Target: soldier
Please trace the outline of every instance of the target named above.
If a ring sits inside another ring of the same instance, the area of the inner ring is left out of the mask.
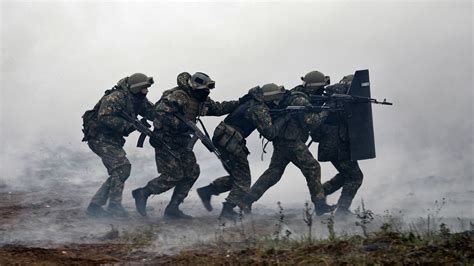
[[[125,137],[135,130],[134,125],[126,120],[121,115],[122,111],[133,117],[139,114],[148,119],[153,121],[153,104],[146,97],[149,87],[154,83],[153,78],[140,73],[136,73],[128,77],[121,79],[114,88],[106,91],[104,96],[100,100],[93,109],[86,112],[83,117],[84,121],[84,127],[83,131],[85,135],[83,141],[87,141],[88,145],[92,151],[100,157],[109,174],[108,178],[94,195],[87,209],[87,213],[93,216],[105,216],[109,215],[121,217],[126,217],[127,213],[121,203],[124,184],[130,175],[131,165],[123,148],[125,141]],[[109,203],[106,211],[101,207],[106,204],[108,199]]]
[[[234,210],[234,206],[242,206],[241,201],[242,197],[249,191],[251,183],[251,175],[249,165],[247,158],[249,152],[246,146],[246,138],[256,129],[263,136],[269,140],[273,140],[278,134],[280,129],[289,119],[288,114],[272,122],[268,105],[275,105],[283,96],[286,90],[281,86],[271,83],[260,87],[256,87],[249,90],[248,94],[241,98],[241,103],[238,108],[225,118],[216,128],[212,140],[215,145],[230,163],[230,171],[232,176],[229,175],[218,178],[209,185],[204,187],[198,188],[197,192],[207,210],[211,212],[212,208],[210,202],[211,196],[230,191],[228,196],[223,204],[223,208],[220,217],[235,220],[238,215]]]
[[[183,213],[178,207],[187,196],[189,191],[200,174],[200,170],[193,151],[188,145],[191,139],[189,128],[174,115],[179,112],[189,121],[195,123],[199,116],[220,116],[232,112],[238,105],[239,101],[215,102],[208,97],[210,90],[215,87],[215,82],[206,74],[199,72],[192,75],[185,72],[178,75],[177,80],[178,86],[163,93],[162,98],[156,103],[155,110],[154,131],[155,137],[150,140],[151,145],[155,148],[155,158],[158,171],[161,175],[148,182],[147,186],[136,189],[132,192],[137,210],[142,216],[146,216],[146,203],[149,196],[153,194],[160,194],[174,187],[173,195],[164,212],[165,218],[176,219],[187,219],[192,217]],[[171,147],[178,158],[173,157],[170,153],[165,151],[161,141]]]
[[[274,150],[269,167],[256,182],[251,188],[249,193],[244,197],[243,201],[246,209],[250,210],[252,203],[258,200],[269,188],[277,183],[281,178],[287,165],[291,162],[297,166],[302,172],[306,179],[307,185],[310,191],[311,199],[315,206],[316,215],[320,215],[324,213],[331,212],[335,207],[326,204],[326,199],[320,179],[321,175],[320,165],[312,155],[305,143],[309,136],[309,130],[316,128],[324,121],[328,114],[327,110],[317,113],[308,113],[293,117],[285,124],[280,135],[273,140]],[[306,106],[310,104],[309,98],[308,94],[319,93],[323,90],[324,86],[328,84],[330,78],[317,71],[311,71],[303,79],[303,85],[298,86],[291,90],[280,103],[278,108],[284,108],[287,106]]]
[[[318,157],[319,161],[330,161],[339,172],[331,179],[323,184],[324,191],[326,195],[332,194],[339,189],[343,188],[337,205],[336,215],[344,215],[351,214],[349,208],[358,190],[362,183],[363,178],[363,174],[360,169],[357,161],[351,161],[350,156],[350,147],[348,127],[345,112],[338,112],[330,114],[324,123],[320,128],[319,137]],[[327,87],[326,90],[329,94],[335,93],[342,94],[347,94],[352,81],[353,75],[347,75],[339,83]]]

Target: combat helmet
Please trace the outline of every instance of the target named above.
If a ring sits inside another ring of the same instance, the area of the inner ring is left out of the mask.
[[[303,84],[304,87],[322,87],[327,85],[330,84],[330,77],[326,76],[322,73],[318,71],[312,71],[308,73],[303,77],[301,77]]]
[[[215,81],[214,81],[206,74],[202,72],[195,72],[197,73],[193,74],[189,80],[189,84],[192,90],[212,89],[216,88],[215,87]]]
[[[127,83],[129,91],[135,94],[139,93],[141,90],[150,87],[154,82],[153,77],[149,77],[144,74],[140,73],[136,73],[128,77]]]
[[[339,83],[342,84],[346,85],[350,85],[353,79],[354,75],[352,74],[348,75],[347,75],[342,78]]]
[[[205,101],[210,93],[210,90],[215,88],[215,81],[214,81],[206,74],[202,72],[197,72],[191,76],[190,77],[188,81],[188,86],[189,90],[188,91],[191,96],[197,99],[202,102]]]
[[[285,93],[285,89],[283,86],[279,86],[273,83],[269,83],[262,86],[261,89],[263,93],[263,100],[266,102],[274,101],[279,100],[282,98]]]

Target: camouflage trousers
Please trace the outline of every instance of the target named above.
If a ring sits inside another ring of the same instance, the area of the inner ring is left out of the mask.
[[[199,176],[200,172],[199,164],[198,166],[194,152],[183,149],[173,151],[179,155],[179,160],[171,155],[162,148],[157,148],[155,151],[155,159],[158,171],[160,175],[148,182],[144,189],[151,194],[160,194],[174,187],[171,203],[178,204],[182,203],[187,196],[191,188]]]
[[[349,209],[350,206],[358,190],[362,183],[363,179],[363,174],[360,169],[357,161],[352,161],[347,160],[343,161],[330,161],[332,163],[339,173],[335,175],[332,179],[328,181],[323,184],[323,188],[326,195],[332,194],[339,189],[342,188],[341,196],[338,201],[338,207],[341,208]]]
[[[88,145],[92,151],[100,157],[108,172],[109,176],[92,198],[91,202],[101,206],[106,204],[107,200],[109,200],[109,204],[121,204],[123,191],[125,182],[130,175],[131,169],[131,165],[128,159],[127,159],[125,150],[120,145],[102,141],[100,140],[92,139],[88,141]]]
[[[274,150],[269,167],[256,182],[251,188],[247,198],[253,201],[257,201],[269,188],[277,183],[281,178],[287,165],[291,162],[301,170],[306,180],[311,197],[312,202],[322,201],[326,198],[321,183],[321,169],[319,164],[308,149],[308,147],[301,140],[289,143],[274,143]]]
[[[242,145],[242,147],[239,147],[236,152],[231,153],[222,148],[218,146],[216,147],[221,151],[222,155],[226,157],[230,163],[230,169],[232,176],[229,175],[221,177],[213,181],[212,184],[215,188],[217,194],[223,193],[229,191],[230,191],[226,201],[234,205],[240,205],[242,199],[249,191],[251,183],[251,176],[249,164],[247,157],[248,157],[248,151],[246,147]]]

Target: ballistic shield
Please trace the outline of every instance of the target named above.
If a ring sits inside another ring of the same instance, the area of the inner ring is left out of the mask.
[[[350,145],[350,156],[352,161],[376,158],[373,123],[372,108],[370,100],[365,102],[347,102],[344,106],[347,117],[349,135]],[[355,72],[351,85],[348,92],[348,95],[356,97],[362,97],[369,98],[371,97],[369,76],[369,70],[360,70]]]

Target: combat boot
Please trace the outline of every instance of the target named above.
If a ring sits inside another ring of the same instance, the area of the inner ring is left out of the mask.
[[[137,212],[141,215],[145,217],[147,216],[146,208],[147,200],[150,195],[151,194],[147,192],[146,188],[139,188],[132,191],[132,195],[135,200],[135,204]]]
[[[315,208],[315,212],[317,216],[320,216],[326,213],[329,213],[335,210],[336,209],[336,205],[328,205],[325,200],[319,200],[314,203]]]
[[[199,196],[203,204],[207,211],[211,211],[214,209],[213,208],[210,201],[213,194],[214,195],[218,195],[215,187],[213,184],[210,184],[210,185],[203,187],[197,189],[198,196]]]
[[[107,217],[111,215],[98,204],[91,202],[88,206],[86,212],[89,216],[96,217]]]
[[[354,213],[349,210],[349,208],[347,208],[339,206],[336,211],[335,214],[336,217],[341,218],[347,218],[355,215]]]
[[[129,216],[127,211],[125,210],[121,204],[117,203],[109,203],[107,210],[108,214],[109,212],[111,216],[116,217],[120,217],[125,218]]]
[[[184,213],[180,210],[178,209],[179,205],[178,203],[170,202],[166,208],[165,209],[164,214],[164,218],[167,219],[192,219],[193,217]]]
[[[248,196],[244,196],[239,206],[244,214],[251,214],[252,209],[252,205],[254,201],[249,197]]]
[[[225,219],[233,221],[235,221],[238,219],[239,215],[238,213],[234,211],[234,209],[235,205],[227,202],[224,202],[223,204],[223,208],[219,217],[219,219]]]

